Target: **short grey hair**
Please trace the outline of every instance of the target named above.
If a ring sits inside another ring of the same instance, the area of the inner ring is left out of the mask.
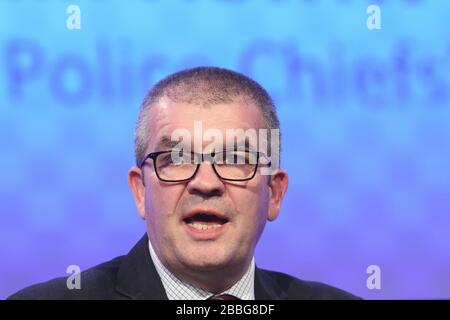
[[[170,75],[157,82],[147,93],[141,105],[135,128],[135,157],[136,165],[140,166],[146,155],[149,141],[150,111],[151,107],[158,102],[164,97],[178,103],[187,103],[208,106],[224,103],[231,103],[241,99],[252,102],[259,107],[262,114],[266,129],[276,129],[280,130],[280,125],[275,106],[272,99],[265,89],[255,81],[240,73],[225,69],[216,67],[199,67],[185,70]],[[279,153],[281,149],[281,130],[280,132]]]

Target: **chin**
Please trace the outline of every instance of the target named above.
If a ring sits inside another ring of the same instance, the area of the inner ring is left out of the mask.
[[[229,257],[219,254],[210,253],[208,249],[206,251],[199,254],[195,254],[185,258],[186,265],[189,265],[192,269],[206,271],[219,269],[224,267],[230,265],[232,258],[231,254]]]

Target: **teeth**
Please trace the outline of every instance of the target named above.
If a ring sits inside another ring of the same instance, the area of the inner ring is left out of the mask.
[[[220,224],[216,224],[208,225],[197,223],[189,223],[189,225],[196,229],[201,230],[210,230],[215,229],[221,226]]]

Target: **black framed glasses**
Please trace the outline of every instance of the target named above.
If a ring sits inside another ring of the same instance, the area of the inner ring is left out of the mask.
[[[162,151],[149,153],[142,161],[140,166],[141,170],[149,158],[153,160],[154,169],[159,180],[166,182],[180,182],[189,180],[193,178],[199,170],[200,164],[204,161],[209,161],[212,165],[214,171],[220,179],[231,181],[247,181],[252,179],[255,175],[257,171],[259,162],[263,159],[267,160],[263,165],[270,165],[270,161],[264,153],[256,151],[244,150],[224,150],[207,154],[174,150]]]

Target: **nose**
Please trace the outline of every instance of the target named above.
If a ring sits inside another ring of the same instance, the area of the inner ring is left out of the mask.
[[[188,183],[187,188],[188,192],[206,197],[219,196],[223,194],[225,190],[225,187],[223,182],[218,176],[215,172],[211,163],[207,161],[203,161],[200,165],[196,174]]]

